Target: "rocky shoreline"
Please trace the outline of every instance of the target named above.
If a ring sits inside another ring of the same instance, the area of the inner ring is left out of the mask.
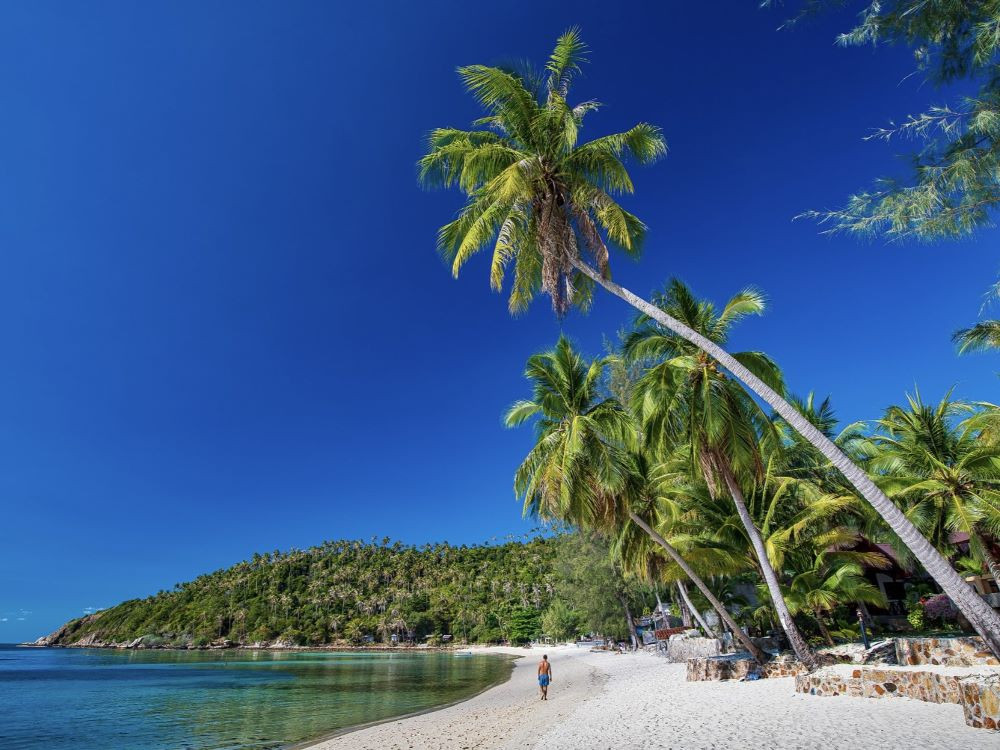
[[[445,652],[468,648],[465,644],[442,646],[420,645],[391,645],[375,644],[361,645],[346,643],[331,643],[312,645],[301,645],[280,641],[247,643],[233,642],[225,639],[204,645],[181,645],[174,643],[148,643],[149,637],[145,636],[130,641],[116,642],[108,642],[87,638],[71,643],[47,643],[47,637],[40,638],[35,641],[16,644],[24,648],[79,648],[131,650],[181,650],[196,651],[221,650],[318,651],[398,652]]]
[[[341,651],[367,651],[371,652],[392,651],[449,651],[463,647],[456,644],[442,645],[414,644],[371,644],[359,645],[346,642],[338,642],[315,645],[301,645],[279,639],[272,641],[242,642],[225,639],[219,639],[202,644],[184,643],[177,638],[154,635],[146,635],[127,641],[104,641],[98,632],[93,632],[76,639],[72,637],[82,627],[99,619],[101,612],[67,623],[52,633],[30,642],[17,644],[22,647],[47,648],[94,648],[144,650],[150,649],[171,650],[239,650],[312,651],[320,650]]]

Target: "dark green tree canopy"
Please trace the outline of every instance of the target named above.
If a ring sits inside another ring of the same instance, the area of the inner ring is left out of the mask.
[[[308,549],[264,554],[143,599],[132,600],[68,624],[58,643],[66,646],[88,636],[106,643],[122,643],[145,637],[155,644],[188,647],[224,640],[243,645],[277,641],[302,645],[367,641],[389,642],[393,635],[403,639],[450,634],[458,640],[490,642],[513,637],[514,613],[523,621],[548,606],[554,586],[553,561],[560,544],[559,538],[541,537],[526,541],[495,545],[455,546],[444,543],[415,547],[389,542],[333,541]]]

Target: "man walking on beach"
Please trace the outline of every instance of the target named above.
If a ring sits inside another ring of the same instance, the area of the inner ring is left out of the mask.
[[[541,700],[547,700],[547,693],[548,687],[552,679],[552,674],[551,665],[548,660],[547,655],[543,655],[542,660],[538,666],[538,681],[541,693]]]

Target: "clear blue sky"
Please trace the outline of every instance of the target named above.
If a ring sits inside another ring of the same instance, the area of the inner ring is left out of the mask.
[[[703,295],[721,297],[752,283],[772,300],[768,316],[742,325],[734,346],[767,350],[783,365],[794,390],[833,394],[842,421],[874,417],[916,383],[930,399],[952,386],[964,397],[997,400],[996,356],[955,357],[948,335],[976,318],[981,295],[998,272],[994,231],[957,244],[893,246],[820,236],[815,225],[791,220],[802,209],[831,207],[877,174],[899,170],[905,147],[861,142],[869,130],[942,98],[915,76],[905,50],[839,49],[831,41],[851,17],[837,14],[796,32],[776,32],[781,15],[756,9],[757,2],[611,4],[581,1],[510,4],[421,2],[6,3],[0,10],[0,352],[0,642],[33,638],[84,611],[155,591],[266,550],[308,546],[329,538],[387,536],[407,541],[475,542],[527,530],[511,488],[512,473],[532,435],[502,429],[499,414],[525,390],[522,362],[564,330],[591,353],[631,315],[619,301],[601,296],[591,314],[557,323],[544,301],[516,321],[487,286],[487,259],[475,260],[456,283],[433,253],[435,230],[460,206],[460,195],[418,190],[414,166],[429,128],[467,124],[479,114],[454,75],[455,65],[545,56],[560,30],[579,23],[594,52],[576,94],[606,102],[583,134],[592,137],[646,120],[663,126],[672,150],[665,163],[635,173],[638,194],[626,204],[651,226],[642,263],[618,262],[615,278],[643,294],[678,274]]]

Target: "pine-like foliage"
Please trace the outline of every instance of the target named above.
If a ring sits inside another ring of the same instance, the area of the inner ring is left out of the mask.
[[[922,145],[912,159],[912,175],[905,180],[881,179],[873,188],[851,196],[843,208],[833,211],[815,211],[808,214],[830,225],[833,230],[894,237],[911,236],[926,239],[962,235],[988,223],[1000,200],[1000,2],[989,0],[881,0],[860,3],[859,21],[853,29],[837,37],[840,44],[848,46],[893,43],[912,47],[918,70],[933,84],[949,84],[965,79],[973,83],[974,93],[909,116],[902,123],[876,130],[871,139],[910,138]],[[829,6],[846,5],[842,0],[808,0],[800,5],[803,16]]]

